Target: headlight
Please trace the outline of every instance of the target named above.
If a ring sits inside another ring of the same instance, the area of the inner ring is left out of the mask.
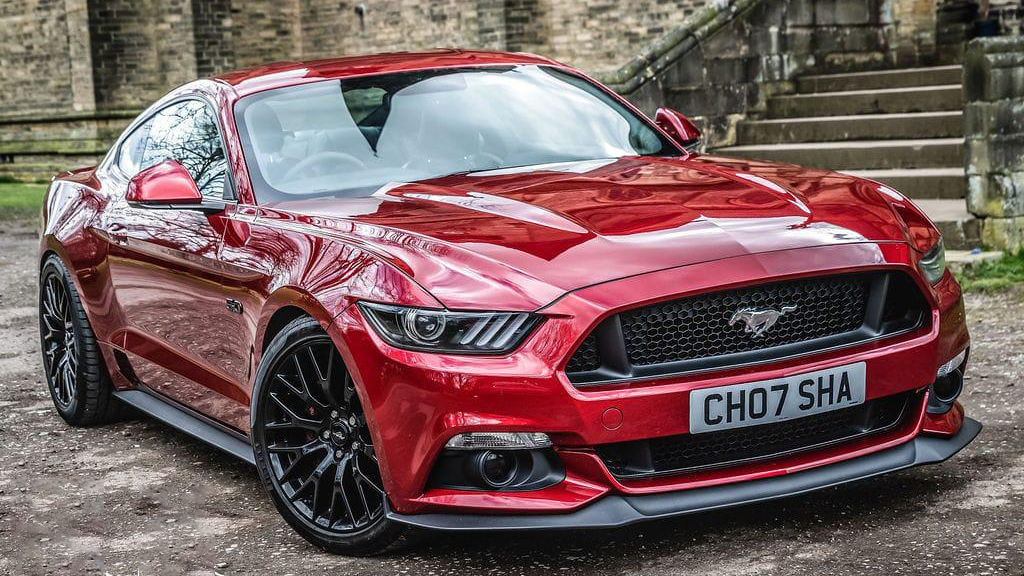
[[[466,354],[501,354],[512,350],[531,332],[541,320],[540,316],[532,313],[504,312],[459,312],[360,302],[359,307],[381,337],[393,346],[407,349]]]
[[[941,240],[919,260],[918,264],[921,271],[930,284],[935,284],[942,279],[946,269],[946,265],[943,242]]]

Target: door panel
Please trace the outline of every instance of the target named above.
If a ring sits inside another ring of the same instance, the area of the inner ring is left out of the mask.
[[[109,273],[115,296],[126,323],[114,344],[125,351],[137,379],[151,389],[239,430],[248,430],[248,395],[244,388],[248,379],[248,323],[244,316],[228,309],[227,300],[234,292],[224,284],[232,274],[218,259],[226,225],[231,221],[235,205],[229,204],[223,213],[209,215],[197,210],[157,208],[132,205],[123,198],[128,185],[126,179],[104,212],[105,228],[111,240],[108,262]],[[188,99],[163,108],[126,139],[117,163],[121,173],[142,169],[171,158],[186,168],[206,200],[223,200],[228,170],[215,117],[204,102]]]
[[[216,418],[234,412],[236,404],[248,397],[239,393],[239,388],[247,379],[247,357],[238,355],[239,341],[247,331],[242,315],[227,310],[222,267],[217,258],[219,247],[227,215],[207,216],[199,212],[184,210],[155,210],[131,207],[124,203],[116,218],[121,223],[117,234],[124,240],[112,245],[108,261],[111,282],[127,324],[125,350],[133,353],[132,364],[139,379],[156,391]]]

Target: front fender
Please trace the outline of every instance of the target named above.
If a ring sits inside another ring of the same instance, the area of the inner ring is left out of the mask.
[[[325,243],[314,242],[316,250],[290,250],[285,253],[302,254],[300,259],[280,258],[279,262],[288,264],[278,266],[258,318],[255,339],[257,353],[254,362],[258,366],[270,328],[281,328],[277,321],[303,314],[315,318],[328,333],[334,320],[358,300],[366,300],[434,308],[442,307],[441,303],[397,268],[364,251],[341,242],[329,240]],[[310,245],[309,239],[293,238],[291,246]],[[345,356],[347,346],[343,341],[334,342]]]

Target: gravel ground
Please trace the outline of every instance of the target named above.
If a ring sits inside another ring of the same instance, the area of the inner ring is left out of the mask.
[[[136,420],[94,429],[71,429],[55,414],[43,383],[37,343],[35,296],[35,236],[28,228],[0,232],[0,402],[0,574],[316,574],[692,574],[741,575],[806,574],[1024,574],[1024,382],[1024,293],[967,298],[974,346],[964,402],[970,414],[987,425],[980,438],[951,461],[783,501],[605,532],[510,535],[436,535],[412,551],[384,558],[354,559],[330,556],[310,547],[286,526],[260,488],[254,470],[152,420]]]

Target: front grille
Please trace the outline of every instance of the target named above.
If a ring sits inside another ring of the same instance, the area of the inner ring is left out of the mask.
[[[917,326],[925,319],[928,305],[910,276],[897,272],[875,272],[818,277],[770,283],[685,297],[624,311],[605,320],[581,343],[567,365],[566,372],[572,382],[583,385],[750,364],[852,344],[908,330]],[[756,328],[766,313],[781,313],[763,333],[755,334],[737,313],[745,310],[758,312],[761,316],[751,320]]]
[[[597,446],[597,452],[614,475],[623,478],[633,478],[729,466],[805,451],[855,439],[893,429],[912,413],[908,408],[919,394],[903,393],[870,401],[860,405],[783,422],[698,434],[689,434]]]
[[[600,359],[597,348],[596,336],[592,333],[583,342],[571,358],[566,369],[569,372],[584,372],[598,369],[600,366]]]
[[[624,312],[620,316],[628,359],[635,365],[647,365],[748,351],[804,341],[853,330],[860,327],[863,322],[869,288],[869,278],[859,277],[817,279],[767,285],[681,299]],[[781,315],[774,326],[762,336],[754,338],[743,330],[744,325],[728,325],[736,309],[748,307],[782,309],[783,306],[796,306],[795,310]]]

